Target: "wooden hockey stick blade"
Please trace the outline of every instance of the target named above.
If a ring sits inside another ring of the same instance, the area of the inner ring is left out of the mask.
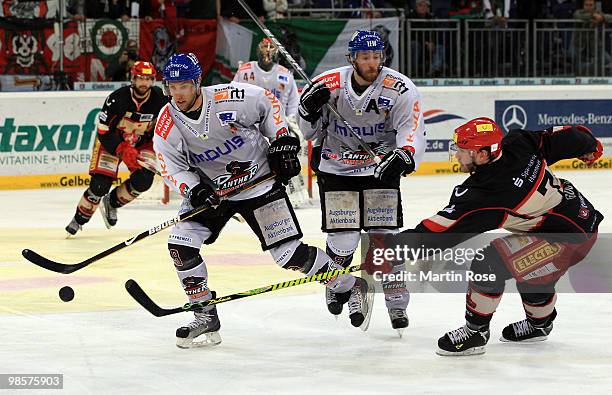
[[[154,316],[159,317],[184,312],[198,310],[204,307],[218,304],[256,295],[317,281],[327,280],[337,276],[361,270],[363,266],[359,265],[313,275],[253,289],[220,297],[201,302],[193,303],[187,303],[182,306],[167,309],[161,307],[154,302],[139,285],[134,279],[126,280],[125,287],[128,292],[137,302]]]

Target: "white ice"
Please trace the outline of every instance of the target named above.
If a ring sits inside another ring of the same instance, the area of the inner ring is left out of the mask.
[[[413,294],[408,311],[411,323],[401,340],[391,328],[382,297],[378,294],[370,329],[364,333],[351,326],[345,314],[337,322],[326,310],[321,286],[314,284],[222,304],[219,308],[223,344],[211,349],[180,350],[174,346],[174,329],[192,318],[187,313],[157,319],[139,307],[126,293],[122,284],[129,278],[136,278],[155,300],[168,307],[184,303],[184,297],[165,249],[166,235],[156,235],[70,276],[52,273],[24,261],[19,252],[26,247],[53,258],[76,262],[175,215],[170,210],[135,207],[120,210],[118,228],[106,232],[98,214],[75,240],[63,240],[63,227],[68,223],[82,189],[1,191],[0,253],[0,373],[63,373],[65,393],[162,393],[228,394],[247,393],[483,393],[612,393],[612,350],[609,339],[612,332],[612,294],[559,294],[557,305],[559,315],[548,341],[530,345],[501,343],[498,339],[504,326],[525,317],[517,294],[505,295],[491,325],[492,336],[485,355],[457,358],[435,356],[437,337],[463,324],[465,294]],[[294,276],[276,267],[267,253],[262,253],[246,225],[232,221],[210,253],[202,249],[209,264],[210,285],[226,294],[277,282]],[[461,181],[464,175],[409,177],[402,182],[406,226],[410,226],[445,206],[453,186]],[[612,231],[610,173],[604,170],[560,173],[574,183],[606,217],[600,229],[603,233]],[[323,246],[318,208],[297,210],[307,241]],[[71,303],[61,302],[56,293],[62,285],[72,285],[77,295]]]

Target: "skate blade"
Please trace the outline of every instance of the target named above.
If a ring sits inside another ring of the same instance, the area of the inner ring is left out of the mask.
[[[176,346],[183,349],[210,347],[220,344],[222,340],[218,332],[210,332],[196,338],[177,338]]]
[[[436,354],[442,356],[461,356],[480,355],[485,353],[485,346],[480,346],[482,347],[476,347],[460,352],[450,352],[439,348],[436,350]]]
[[[396,330],[400,339],[403,337],[403,332],[405,328],[397,328]]]
[[[68,239],[72,239],[75,238],[76,234],[76,232],[74,235],[68,232],[66,232],[66,237],[64,238]]]
[[[104,223],[107,229],[110,229],[114,226],[109,223],[106,215],[106,211],[104,207],[104,204],[100,204],[99,206],[99,210],[102,216],[103,220]]]
[[[372,314],[374,299],[375,291],[373,286],[371,286],[368,282],[368,290],[366,294],[366,304],[368,309],[365,317],[363,322],[360,326],[359,328],[363,331],[367,331],[370,321]],[[366,282],[367,284],[367,279]]]
[[[499,339],[501,342],[519,344],[525,344],[538,343],[547,340],[547,336],[542,336],[534,338],[524,340],[520,341],[515,341],[507,339],[502,335]]]

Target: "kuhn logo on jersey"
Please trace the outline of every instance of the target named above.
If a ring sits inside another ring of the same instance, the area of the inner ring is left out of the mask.
[[[273,117],[275,125],[280,125],[283,121],[281,114],[281,105],[275,94],[268,90],[265,90],[265,95],[269,100],[271,103],[272,108],[273,112]]]
[[[223,112],[217,112],[216,114],[221,126],[231,126],[237,119],[237,111],[225,111]]]
[[[216,177],[213,180],[217,186],[217,192],[219,196],[224,196],[241,187],[251,180],[253,179],[259,168],[259,164],[254,164],[250,161],[231,161],[226,166],[226,170],[229,174],[223,174]]]
[[[190,153],[189,156],[193,163],[196,163],[214,161],[239,149],[245,144],[244,139],[240,136],[235,136],[230,139],[224,141],[222,145],[211,148],[199,154],[194,153]]]
[[[170,115],[168,107],[165,107],[156,124],[155,133],[159,136],[165,140],[168,136],[172,127],[175,125]]]
[[[323,80],[326,85],[329,89],[331,91],[340,88],[340,72],[336,72],[331,74],[322,76],[320,78],[315,81],[316,82]]]

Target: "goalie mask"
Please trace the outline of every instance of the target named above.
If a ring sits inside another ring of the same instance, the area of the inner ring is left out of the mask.
[[[257,52],[258,64],[261,68],[267,71],[271,69],[272,65],[278,62],[278,48],[274,44],[270,38],[264,38],[259,44],[257,48]]]

